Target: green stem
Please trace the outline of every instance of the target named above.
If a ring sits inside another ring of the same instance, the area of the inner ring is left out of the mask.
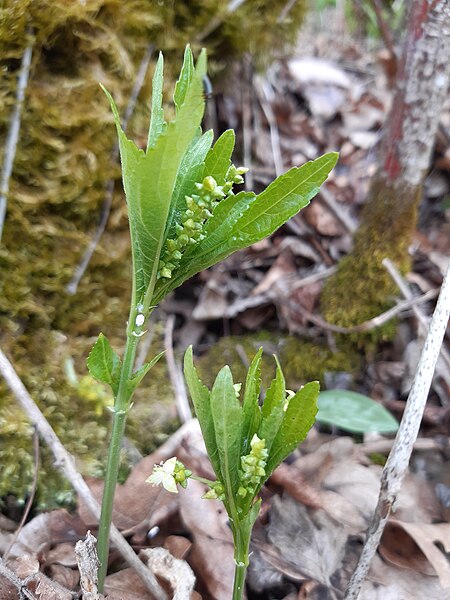
[[[246,572],[249,562],[249,548],[251,532],[251,529],[247,531],[244,527],[240,528],[237,522],[234,536],[235,552],[234,559],[235,557],[235,570],[232,600],[242,600],[245,583]]]
[[[120,377],[119,385],[114,407],[111,436],[106,471],[98,536],[98,556],[100,563],[98,574],[98,589],[102,593],[107,570],[110,529],[112,518],[113,504],[120,463],[120,455],[127,414],[129,407],[131,395],[127,388],[127,384],[132,374],[135,360],[136,351],[139,340],[133,333],[133,327],[127,329],[127,338]],[[134,323],[134,309],[130,313],[130,323]]]

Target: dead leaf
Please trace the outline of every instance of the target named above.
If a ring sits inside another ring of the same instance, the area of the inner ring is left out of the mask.
[[[268,538],[277,549],[281,555],[305,577],[316,581],[330,587],[330,577],[340,566],[344,553],[347,536],[346,530],[329,517],[324,510],[312,510],[296,502],[290,497],[286,495],[282,498],[274,497],[272,508],[270,512],[270,524],[268,530]]]
[[[22,528],[10,552],[11,557],[21,556],[25,554],[37,555],[38,552],[54,544],[66,541],[70,541],[74,542],[81,538],[86,532],[86,526],[79,516],[71,515],[64,509],[60,509],[46,513],[42,513],[33,519]]]
[[[446,553],[450,553],[450,524],[446,523],[435,524],[425,523],[408,523],[397,520],[390,520],[386,526],[379,549],[383,558],[396,565],[404,568],[416,570],[427,575],[437,575],[443,588],[450,588],[450,565]]]
[[[331,212],[324,207],[320,202],[313,202],[303,209],[302,215],[310,226],[314,228],[319,233],[325,236],[334,237],[342,235],[343,231],[342,227],[331,213]]]
[[[193,543],[184,536],[176,535],[170,535],[165,539],[164,547],[170,552],[173,557],[183,559],[187,555]]]
[[[107,599],[108,600],[157,600],[148,590],[136,572],[131,568],[127,568],[115,573],[107,576],[105,580],[104,593]]]
[[[180,511],[183,521],[193,537],[193,544],[189,556],[189,562],[194,569],[203,586],[214,600],[229,600],[232,595],[234,572],[233,546],[231,530],[228,524],[228,517],[222,503],[216,500],[202,500],[201,497],[207,489],[201,483],[192,480],[180,496]]]

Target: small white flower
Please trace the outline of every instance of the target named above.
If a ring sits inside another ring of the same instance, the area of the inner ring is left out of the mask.
[[[153,473],[145,481],[155,486],[161,485],[168,491],[174,493],[178,493],[177,484],[174,476],[174,472],[177,460],[175,456],[166,461],[153,467]]]
[[[135,323],[137,327],[141,327],[144,323],[145,322],[145,318],[144,314],[137,314],[135,321]]]

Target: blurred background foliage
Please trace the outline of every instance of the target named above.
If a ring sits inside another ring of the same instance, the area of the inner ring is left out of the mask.
[[[32,43],[32,64],[23,108],[20,135],[9,192],[7,214],[0,251],[0,346],[12,360],[21,378],[68,449],[77,456],[84,474],[101,475],[107,437],[109,398],[101,386],[86,377],[85,359],[99,331],[104,331],[117,349],[121,349],[130,293],[130,254],[126,208],[120,183],[120,168],[112,153],[116,138],[109,106],[98,85],[101,81],[111,92],[122,111],[127,104],[144,53],[163,49],[166,60],[166,86],[171,87],[186,43],[191,43],[195,52],[204,45],[209,51],[211,77],[222,78],[222,86],[233,85],[225,73],[235,60],[250,52],[259,68],[290,50],[306,14],[306,1],[264,0],[225,3],[218,0],[131,0],[126,2],[115,0],[1,0],[0,13],[0,139],[5,141],[14,107],[18,75],[24,50]],[[24,499],[33,477],[31,427],[2,381],[0,385],[0,498]],[[148,452],[161,441],[161,433],[172,428],[174,415],[166,406],[173,401],[163,360],[151,380],[138,393],[127,431],[141,452]],[[116,182],[108,225],[75,294],[68,294],[67,287],[98,223],[109,180]],[[44,449],[37,499],[42,507],[71,500],[70,488],[52,468],[50,458]],[[129,135],[144,145],[148,126],[151,73],[151,65],[128,127]],[[151,352],[160,350],[163,336],[156,333]],[[4,141],[0,145],[0,165],[4,159]],[[67,364],[73,364],[72,375],[67,372]]]

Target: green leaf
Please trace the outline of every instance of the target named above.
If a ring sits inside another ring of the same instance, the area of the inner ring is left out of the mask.
[[[319,422],[335,426],[346,431],[354,433],[378,432],[383,434],[396,432],[398,428],[398,422],[383,406],[367,396],[354,392],[346,390],[329,390],[320,393],[318,403],[319,410],[316,418]]]
[[[273,471],[305,438],[315,421],[315,417],[317,412],[317,400],[319,393],[319,384],[316,380],[307,384],[291,398],[283,419],[282,423],[274,440],[269,455],[266,472],[268,478]]]
[[[155,304],[186,280],[195,274],[215,264],[237,250],[247,247],[268,236],[309,203],[310,199],[315,195],[337,161],[338,153],[329,153],[298,168],[294,168],[279,177],[263,192],[257,196],[248,192],[242,192],[221,201],[214,211],[213,217],[208,220],[205,227],[205,239],[187,251],[172,279],[160,286],[153,300]]]
[[[160,134],[154,146],[145,153],[137,148],[134,143],[127,139],[120,125],[117,109],[110,95],[105,91],[110,101],[115,119],[119,139],[124,187],[128,205],[133,258],[134,288],[133,300],[135,304],[142,302],[146,311],[150,306],[157,274],[159,260],[173,193],[181,161],[200,125],[204,110],[204,101],[202,93],[202,80],[206,70],[206,54],[203,50],[198,59],[196,68],[184,93],[184,100],[177,113],[176,120],[169,123],[165,132]]]
[[[145,376],[159,360],[164,354],[164,351],[157,355],[149,362],[145,364],[136,371],[132,376],[127,383],[127,388],[130,398]]]
[[[235,143],[235,135],[234,131],[230,129],[225,131],[217,140],[213,147],[208,153],[206,157],[203,177],[212,176],[220,186],[225,183],[225,176],[231,164],[231,157]]]
[[[115,396],[117,392],[119,384],[120,374],[122,364],[120,358],[112,348],[107,338],[101,333],[100,333],[87,359],[87,363],[88,369],[92,377],[103,383],[110,385]]]
[[[174,96],[174,101],[177,111],[178,111],[185,100],[188,89],[193,77],[194,70],[194,66],[192,52],[188,44],[185,49],[183,64],[178,81],[176,82]]]
[[[252,361],[248,370],[246,381],[242,408],[243,412],[242,441],[241,455],[245,455],[249,454],[251,448],[250,443],[253,436],[259,429],[261,418],[261,410],[259,404],[259,399],[261,384],[261,362],[263,349],[260,348]]]
[[[275,358],[277,364],[276,375],[267,391],[262,408],[262,417],[259,434],[260,438],[265,440],[267,449],[270,456],[270,451],[273,442],[278,432],[285,415],[286,391],[284,376],[277,358]]]
[[[164,119],[163,100],[163,56],[160,51],[152,82],[152,92],[151,113],[150,128],[149,126],[147,150],[155,145],[160,135],[164,132],[166,124]]]
[[[201,428],[207,451],[209,457],[215,473],[218,479],[222,481],[222,474],[217,445],[216,441],[216,437],[210,403],[210,393],[208,389],[199,378],[193,362],[193,351],[191,345],[186,351],[184,358],[184,374],[189,390],[197,417]]]
[[[235,498],[239,485],[238,471],[240,466],[241,448],[242,414],[242,408],[236,396],[231,371],[227,365],[220,370],[211,391],[210,402],[220,463],[223,483],[225,487],[228,498]]]

